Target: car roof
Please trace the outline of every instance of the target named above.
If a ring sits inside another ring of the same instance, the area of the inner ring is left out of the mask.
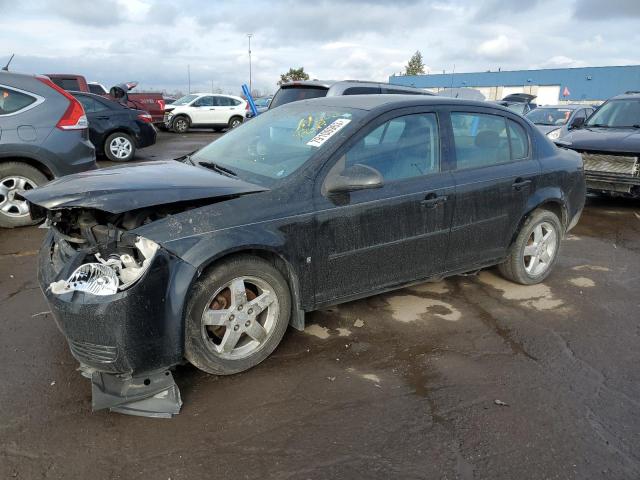
[[[589,105],[571,104],[560,104],[556,105],[546,105],[538,106],[539,109],[551,108],[558,109],[567,109],[574,110],[582,108],[593,108]]]
[[[382,82],[362,80],[303,80],[301,81],[294,81],[282,84],[280,88],[302,87],[307,86],[315,88],[324,88],[328,89],[341,86],[345,89],[352,86],[368,86],[387,87],[396,90],[403,90],[420,92],[429,95],[433,95],[433,94],[422,89],[411,86],[393,84]]]
[[[618,95],[611,98],[608,100],[630,99],[639,100],[640,98],[640,92],[630,91],[628,92],[623,93],[625,94]]]
[[[410,94],[366,94],[364,95],[351,95],[324,97],[293,102],[291,104],[298,104],[302,102],[308,102],[313,104],[357,109],[369,111],[381,108],[388,109],[416,106],[454,105],[480,107],[486,107],[511,113],[511,111],[498,105],[489,102],[458,99],[447,97],[414,95]]]

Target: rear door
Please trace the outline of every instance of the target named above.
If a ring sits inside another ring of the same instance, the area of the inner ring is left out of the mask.
[[[116,114],[107,106],[101,102],[91,97],[83,95],[77,95],[76,97],[82,104],[88,119],[89,125],[89,131],[90,139],[99,152],[103,152],[103,144],[106,138],[106,133],[115,129],[121,126],[121,118],[119,123]],[[123,112],[126,110],[122,108]]]
[[[456,187],[456,199],[452,222],[447,270],[457,270],[486,264],[505,255],[513,234],[524,212],[527,199],[535,190],[537,177],[540,170],[539,165],[533,154],[531,142],[524,123],[515,116],[498,114],[493,110],[477,107],[450,111],[452,149],[455,154],[455,166],[453,171]]]
[[[422,278],[441,272],[444,268],[453,204],[449,199],[454,190],[452,176],[447,170],[447,148],[441,137],[436,110],[405,109],[384,116],[355,136],[340,149],[318,177],[315,200],[317,208],[315,269],[317,304],[330,303],[337,299],[357,296]],[[329,194],[321,188],[327,177],[339,174],[346,168],[355,164],[362,164],[377,169],[384,177],[384,187],[375,189],[356,191],[346,194]]]
[[[230,97],[222,96],[216,96],[215,98],[216,110],[218,114],[216,117],[217,119],[216,123],[221,124],[227,124],[232,116],[243,116],[244,112],[240,106],[241,103]]]

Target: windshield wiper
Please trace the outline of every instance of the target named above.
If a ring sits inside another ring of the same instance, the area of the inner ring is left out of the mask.
[[[234,171],[215,163],[211,162],[204,162],[202,161],[197,163],[198,165],[209,169],[226,176],[231,177],[237,177],[237,175]]]

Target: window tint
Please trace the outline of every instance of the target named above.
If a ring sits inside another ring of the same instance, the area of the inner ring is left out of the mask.
[[[424,93],[420,91],[412,90],[407,90],[388,88],[382,88],[381,91],[382,94],[398,94],[405,95],[409,94],[414,95],[423,95]]]
[[[51,81],[63,89],[69,91],[81,91],[80,85],[78,80],[73,78],[51,78]]]
[[[528,158],[529,143],[528,136],[523,127],[513,120],[508,120],[511,148],[511,154],[513,160]]]
[[[103,95],[107,93],[101,85],[95,84],[88,84],[89,89],[90,93],[96,94],[99,95]]]
[[[347,88],[344,92],[343,95],[350,95],[371,94],[379,94],[380,92],[380,88],[376,87],[349,87],[351,88]]]
[[[0,87],[0,115],[5,115],[17,112],[27,107],[36,101],[35,97],[3,87]]]
[[[439,139],[436,115],[431,113],[410,115],[399,117],[385,123],[371,132],[350,149],[346,154],[345,167],[357,164],[367,165],[379,171],[387,182],[420,176],[439,171]]]
[[[271,103],[269,108],[274,108],[278,106],[296,101],[321,97],[326,97],[328,89],[323,87],[311,87],[303,86],[301,87],[281,87],[276,93]]]
[[[193,103],[193,106],[198,107],[204,107],[213,106],[215,105],[214,98],[215,97],[209,96],[205,96],[207,97],[202,97],[197,100]]]
[[[510,160],[509,138],[507,134],[505,118],[497,115],[452,112],[451,117],[457,162],[457,170],[480,167],[503,163]]]
[[[91,98],[83,96],[78,96],[76,97],[82,105],[86,113],[91,113],[95,111],[95,106],[96,102]]]
[[[242,103],[238,100],[234,99],[230,99],[231,102],[233,106],[238,106]]]
[[[216,102],[215,102],[217,106],[223,106],[228,107],[235,106],[234,100],[232,98],[219,96],[217,97],[216,98]]]

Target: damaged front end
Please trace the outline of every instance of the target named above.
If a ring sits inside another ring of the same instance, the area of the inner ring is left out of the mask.
[[[106,408],[123,413],[160,417],[178,414],[181,404],[180,394],[169,369],[181,362],[183,357],[182,308],[186,289],[195,273],[192,266],[176,257],[156,243],[135,233],[136,228],[171,214],[174,207],[146,209],[118,214],[112,214],[93,209],[73,208],[47,211],[46,226],[50,229],[40,254],[39,281],[57,324],[69,343],[71,352],[80,363],[83,375],[91,379],[94,410]]]

